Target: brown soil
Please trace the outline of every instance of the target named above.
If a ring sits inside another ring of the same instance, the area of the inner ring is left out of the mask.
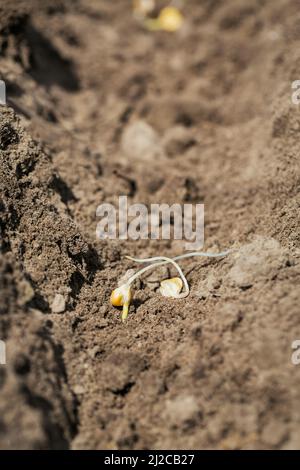
[[[297,1],[187,0],[184,12],[187,22],[177,34],[146,32],[133,17],[130,0],[24,1],[0,1],[0,72],[7,85],[8,107],[0,107],[0,226],[1,234],[0,281],[0,339],[7,341],[7,365],[0,366],[0,448],[169,449],[300,448],[300,369],[291,364],[291,342],[300,337],[299,283],[300,279],[299,108],[291,103],[291,82],[300,78],[300,9]],[[181,242],[103,241],[96,240],[96,207],[103,201],[116,203],[119,195],[128,195],[130,202],[205,202],[205,249],[212,252],[235,246],[237,251],[223,260],[192,259],[182,262],[191,286],[191,295],[185,300],[164,299],[158,294],[156,278],[143,278],[137,287],[126,325],[120,321],[120,312],[109,305],[109,296],[121,275],[135,265],[123,259],[126,253],[144,257],[163,253],[173,256],[184,251]],[[153,142],[144,142],[145,152],[140,153],[134,137],[138,120],[153,127]],[[67,299],[64,313],[52,313],[51,306],[57,293]]]

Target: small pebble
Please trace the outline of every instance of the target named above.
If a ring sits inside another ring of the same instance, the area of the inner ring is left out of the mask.
[[[257,236],[254,241],[241,247],[238,253],[235,254],[234,263],[227,276],[229,283],[240,288],[249,287],[259,281],[272,279],[282,267],[286,266],[288,259],[288,251],[281,246],[278,241],[272,238],[266,238],[261,236]]]
[[[73,387],[73,392],[77,395],[81,395],[85,393],[85,389],[82,385],[78,384]]]
[[[52,313],[62,313],[65,311],[66,305],[66,301],[63,295],[61,294],[56,294],[52,303],[51,308]]]
[[[124,154],[130,159],[144,160],[150,161],[162,153],[162,149],[160,145],[160,141],[159,137],[154,129],[150,125],[143,121],[139,120],[129,125],[124,132],[122,139],[122,149]]]
[[[171,400],[167,400],[165,409],[164,414],[165,417],[171,425],[179,427],[190,421],[196,419],[199,412],[199,408],[196,401],[195,397],[190,395],[184,396],[179,396]]]
[[[88,353],[91,358],[94,359],[100,351],[101,351],[99,346],[96,346],[88,350]]]

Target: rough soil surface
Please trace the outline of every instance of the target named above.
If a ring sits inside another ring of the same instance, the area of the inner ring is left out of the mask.
[[[130,0],[0,1],[0,76],[7,84],[8,107],[0,107],[0,299],[0,339],[7,342],[7,365],[0,366],[0,448],[141,449],[197,449],[300,448],[300,367],[291,365],[292,341],[300,338],[300,233],[299,108],[291,103],[291,82],[300,78],[300,13],[298,1],[188,0],[184,9],[186,25],[176,34],[146,32],[132,16]],[[118,311],[109,305],[109,295],[121,276],[136,265],[123,259],[128,253],[142,257],[163,254],[174,256],[183,252],[181,241],[100,241],[96,239],[96,207],[103,202],[117,203],[118,195],[127,195],[131,203],[205,202],[205,249],[210,252],[235,247],[235,253],[221,260],[193,259],[182,262],[191,286],[191,295],[182,301],[160,297],[154,273],[136,285],[135,299],[125,326]]]

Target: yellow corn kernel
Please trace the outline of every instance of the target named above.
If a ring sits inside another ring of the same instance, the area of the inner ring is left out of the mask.
[[[179,10],[177,8],[169,6],[162,9],[159,15],[158,19],[161,30],[162,29],[169,32],[174,32],[181,28],[181,27],[183,23],[183,17]]]

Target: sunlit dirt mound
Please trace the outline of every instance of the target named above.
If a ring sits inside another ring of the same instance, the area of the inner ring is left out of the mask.
[[[175,33],[147,31],[133,15],[130,0],[23,1],[0,2],[0,77],[7,86],[7,106],[0,106],[0,339],[6,343],[6,365],[0,365],[0,448],[17,449],[177,449],[300,448],[300,370],[291,361],[293,340],[300,339],[299,300],[300,262],[300,233],[299,108],[291,101],[291,83],[300,78],[300,12],[296,1],[189,1],[183,5],[184,25]],[[131,240],[96,240],[97,206],[105,201],[117,205],[119,195],[127,195],[129,203],[205,203],[205,251],[235,250],[223,259],[192,259],[181,262],[192,291],[187,299],[175,300],[159,296],[159,281],[176,273],[170,267],[152,272],[135,284],[134,300],[126,323],[121,323],[120,312],[109,304],[109,296],[123,274],[136,265],[123,258],[128,254],[140,257],[182,254],[185,245],[179,241]]]

